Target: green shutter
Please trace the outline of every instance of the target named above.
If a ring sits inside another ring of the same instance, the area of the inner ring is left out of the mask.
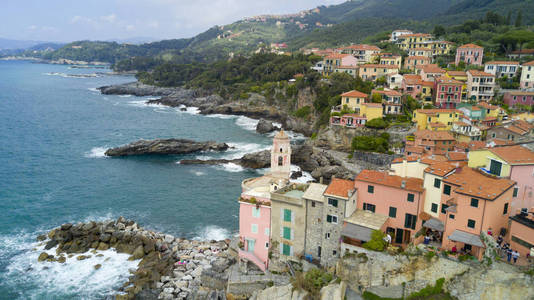
[[[283,227],[283,238],[289,240],[291,239],[291,228],[287,227]]]
[[[431,207],[431,211],[435,213],[437,213],[438,209],[438,204],[434,203],[432,203]]]
[[[289,256],[291,252],[291,247],[287,244],[284,243],[283,246],[283,255]]]
[[[414,202],[414,194],[408,193],[407,201],[412,202]]]
[[[451,193],[451,187],[450,185],[446,185],[445,183],[443,193],[447,195],[450,195]]]
[[[389,217],[396,218],[396,216],[397,208],[395,207],[390,207],[389,210]]]
[[[434,183],[434,187],[439,188],[441,187],[441,180],[437,178],[435,178]]]
[[[518,195],[518,188],[516,187],[514,187],[513,193],[513,197],[517,197]]]
[[[490,167],[490,173],[494,175],[500,176],[501,175],[502,163],[499,162],[494,160],[491,160]]]
[[[287,222],[291,222],[292,218],[291,217],[291,210],[287,209],[284,209],[284,221]]]

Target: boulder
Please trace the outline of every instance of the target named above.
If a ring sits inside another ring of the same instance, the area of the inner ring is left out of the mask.
[[[263,119],[260,119],[256,127],[256,132],[263,134],[271,132],[279,129],[279,128],[273,125],[273,123],[266,120],[262,118]]]
[[[145,255],[143,246],[138,246],[134,251],[132,255],[134,260],[136,259],[140,259],[144,257],[144,255]]]
[[[51,240],[46,244],[44,249],[47,250],[51,249],[58,245],[59,243],[59,242],[55,240]]]
[[[87,259],[91,257],[90,255],[80,255],[75,258],[80,261],[83,260]]]
[[[46,240],[47,236],[43,234],[41,236],[40,234],[37,238],[37,241],[42,241]]]
[[[101,268],[103,266],[100,264],[96,264],[98,265],[94,265],[94,269],[97,270]]]
[[[168,155],[185,154],[203,151],[225,151],[230,147],[224,143],[218,143],[211,141],[203,142],[199,142],[183,139],[157,139],[155,140],[140,140],[121,147],[108,149],[104,154],[108,156],[120,156],[143,155],[151,154]]]
[[[104,242],[100,242],[97,249],[98,250],[104,251],[109,249],[109,244],[108,244]]]
[[[38,260],[40,262],[45,261],[49,256],[46,252],[43,252],[39,255]]]
[[[100,236],[100,241],[105,242],[105,243],[109,242],[111,238],[111,234],[105,233],[101,235]]]
[[[72,226],[72,224],[70,223],[66,223],[62,225],[61,226],[61,230],[65,231],[71,228]]]

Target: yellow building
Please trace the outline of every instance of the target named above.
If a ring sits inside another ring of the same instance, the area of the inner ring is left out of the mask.
[[[361,109],[361,105],[365,103],[368,96],[367,94],[354,90],[341,94],[341,106],[342,108],[346,106],[351,110],[358,114],[360,114],[359,113]]]
[[[511,165],[507,162],[505,158],[498,155],[494,148],[490,148],[488,149],[482,149],[471,151],[469,153],[469,157],[468,166],[472,168],[477,168],[481,167],[486,169],[491,173],[498,173],[494,175],[505,177],[509,177],[511,172]]]
[[[384,65],[391,65],[396,66],[400,69],[401,68],[402,60],[402,56],[398,55],[394,55],[390,53],[384,53],[379,55],[379,64]]]
[[[451,131],[453,123],[459,121],[459,111],[455,109],[418,109],[413,113],[412,122],[417,123],[417,129],[420,130],[447,131]]]
[[[403,50],[407,51],[411,49],[418,48],[428,48],[428,46],[427,46],[429,42],[433,41],[433,36],[430,34],[416,33],[414,34],[410,34],[399,36],[398,39],[397,43],[399,47]]]
[[[446,55],[451,54],[454,43],[447,41],[431,41],[433,42],[429,43],[431,50],[432,48],[432,53],[434,56],[439,55]]]
[[[497,121],[502,121],[504,116],[506,115],[506,112],[501,107],[487,103],[488,102],[481,102],[477,104],[478,107],[484,110],[485,110],[485,117],[488,118],[488,117],[497,119]]]
[[[376,118],[382,118],[383,116],[383,108],[382,104],[378,103],[365,103],[361,105],[360,115],[364,116],[368,119],[366,120],[369,121]]]

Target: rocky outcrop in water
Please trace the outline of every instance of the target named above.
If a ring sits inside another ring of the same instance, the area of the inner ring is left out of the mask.
[[[262,118],[263,119],[260,119],[256,127],[256,132],[263,134],[270,132],[281,129],[276,126],[273,125],[273,123],[266,120]]]
[[[106,156],[129,156],[136,155],[159,154],[163,154],[167,155],[172,154],[185,154],[203,151],[225,151],[230,147],[224,143],[218,143],[211,141],[203,142],[199,142],[183,139],[157,139],[155,140],[142,140],[131,143],[127,145],[109,149],[105,153]]]
[[[65,255],[77,255],[77,260],[83,260],[92,255],[99,255],[98,251],[113,249],[120,253],[130,254],[130,260],[139,260],[137,269],[130,271],[131,275],[128,280],[118,292],[115,299],[206,299],[210,293],[222,293],[216,289],[204,285],[203,282],[209,283],[211,276],[215,276],[218,280],[225,280],[227,269],[236,261],[229,251],[229,240],[223,241],[192,241],[143,229],[133,221],[120,217],[115,221],[82,223],[76,224],[65,224],[49,232],[47,236],[43,236],[38,239],[47,244],[45,249],[51,249],[57,246],[57,257],[43,252],[39,257],[39,261],[65,263]],[[95,271],[104,266],[95,265]]]
[[[124,95],[147,96],[167,96],[177,92],[176,88],[170,88],[158,87],[144,84],[137,82],[133,82],[124,84],[99,87],[98,89],[102,94],[113,95]]]

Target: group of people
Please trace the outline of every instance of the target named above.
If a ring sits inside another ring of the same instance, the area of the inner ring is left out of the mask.
[[[502,235],[499,235],[497,239],[497,247],[502,250],[505,255],[506,253],[507,258],[507,262],[511,263],[511,262],[513,258],[513,263],[515,264],[520,256],[519,252],[515,250],[511,249],[510,244],[505,242],[503,244],[503,239]]]

